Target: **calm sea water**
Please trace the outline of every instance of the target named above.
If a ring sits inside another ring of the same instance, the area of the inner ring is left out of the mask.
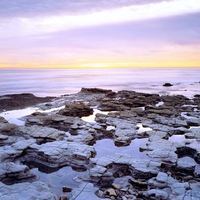
[[[32,93],[38,96],[57,96],[65,94],[77,93],[83,87],[96,87],[110,89],[117,91],[122,89],[153,93],[168,94],[177,94],[177,93],[190,96],[195,94],[200,93],[200,68],[174,69],[137,69],[132,69],[72,69],[28,70],[0,70],[0,95],[18,93]],[[162,86],[165,82],[169,82],[175,85],[167,88]]]

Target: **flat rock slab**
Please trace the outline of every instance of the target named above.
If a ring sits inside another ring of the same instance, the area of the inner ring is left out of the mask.
[[[85,167],[89,160],[89,158],[93,157],[96,153],[94,147],[87,145],[79,143],[74,142],[58,141],[53,141],[55,142],[50,142],[39,145],[35,144],[30,145],[29,148],[27,148],[25,157],[23,159],[26,161],[33,161],[37,163],[43,164],[45,166],[49,167],[56,168],[67,165],[74,166]]]
[[[25,165],[17,164],[10,162],[6,162],[8,163],[4,163],[0,164],[0,181],[7,184],[12,184],[17,182],[21,182],[25,180],[32,179],[30,178],[35,178],[35,175],[30,172],[28,167]]]
[[[57,130],[57,129],[52,128],[48,127],[44,127],[35,125],[31,126],[23,126],[18,128],[18,131],[23,133],[24,135],[28,135],[33,138],[42,138],[56,140],[62,139],[67,136],[66,135],[65,132]]]
[[[169,161],[172,163],[175,163],[177,160],[177,154],[175,152],[178,145],[177,143],[172,142],[168,140],[161,139],[159,140],[154,140],[148,144],[147,143],[148,156],[152,158],[157,158],[162,160]]]
[[[119,171],[123,171],[124,167],[133,177],[141,177],[141,178],[145,177],[145,178],[154,176],[159,173],[159,168],[161,164],[161,163],[155,161],[151,161],[147,159],[143,159],[139,160],[127,155],[123,154],[114,154],[113,156],[109,156],[98,158],[100,159],[95,158],[91,158],[90,161],[95,165],[94,168],[90,168],[90,175],[91,179],[95,181],[101,179],[102,177],[106,177],[105,181],[107,181],[113,179],[113,175],[117,172]]]
[[[74,199],[77,200],[102,200],[102,198],[100,198],[94,194],[98,189],[94,187],[92,183],[84,183],[82,184],[77,188],[72,191],[72,197],[69,199],[74,200]],[[110,198],[103,198],[103,200],[110,200]]]
[[[6,185],[0,182],[0,200],[33,200],[31,199],[38,200],[58,200],[58,198],[47,186],[47,185],[41,182],[25,183],[20,183],[12,185]]]

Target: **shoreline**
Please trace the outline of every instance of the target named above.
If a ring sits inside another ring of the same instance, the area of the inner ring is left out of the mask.
[[[86,88],[91,87],[110,89],[116,92],[122,90],[128,90],[147,93],[158,93],[161,95],[181,94],[190,97],[197,93],[200,93],[199,81],[200,68],[189,68],[184,70],[180,69],[165,69],[160,69],[123,69],[119,70],[109,69],[105,71],[100,69],[92,70],[69,70],[71,69],[48,71],[49,70],[35,71],[26,70],[22,72],[18,71],[8,73],[4,72],[0,73],[1,85],[0,95],[26,93],[31,93],[38,97],[53,96],[60,96],[64,94],[73,94],[79,92],[82,87]],[[174,85],[171,87],[162,87],[166,81]]]
[[[10,191],[18,190],[18,200],[23,194],[24,188],[29,188],[34,191],[33,194],[27,194],[27,199],[37,195],[38,187],[42,191],[40,195],[44,195],[43,199],[66,199],[70,200],[78,198],[84,199],[89,197],[94,200],[105,199],[121,199],[136,198],[149,199],[154,197],[165,199],[182,198],[183,192],[185,197],[200,198],[200,194],[197,192],[200,185],[200,150],[199,146],[200,118],[200,95],[196,94],[193,98],[188,98],[182,95],[163,95],[123,90],[116,92],[109,90],[97,88],[84,88],[79,92],[74,94],[55,97],[38,98],[31,94],[12,95],[0,96],[0,102],[2,111],[6,109],[5,116],[10,110],[32,106],[38,108],[32,113],[22,118],[24,125],[11,124],[4,118],[0,116],[0,140],[1,168],[0,180],[2,191],[1,195],[5,197]],[[73,182],[66,182],[67,174],[62,169],[72,175]],[[88,121],[87,117],[92,115],[96,108],[96,115],[92,122]],[[56,182],[60,189],[56,188],[52,181]],[[10,107],[12,102],[17,102],[14,107]],[[11,198],[15,193],[10,192]],[[41,178],[37,179],[39,174]]]

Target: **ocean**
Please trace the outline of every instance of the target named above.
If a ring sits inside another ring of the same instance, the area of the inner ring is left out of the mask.
[[[165,94],[181,94],[192,97],[195,94],[200,94],[200,68],[136,68],[128,69],[49,69],[37,70],[39,69],[31,70],[0,70],[0,95],[26,93],[32,93],[37,96],[57,96],[79,92],[82,87],[95,87],[107,89],[112,89],[113,91],[126,90],[131,90],[141,92]],[[174,85],[171,87],[162,87],[166,81]]]

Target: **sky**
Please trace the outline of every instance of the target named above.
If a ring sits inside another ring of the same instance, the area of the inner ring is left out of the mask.
[[[11,68],[87,68],[139,67],[200,67],[200,0],[105,0],[30,0],[0,0],[0,68],[4,69]]]

